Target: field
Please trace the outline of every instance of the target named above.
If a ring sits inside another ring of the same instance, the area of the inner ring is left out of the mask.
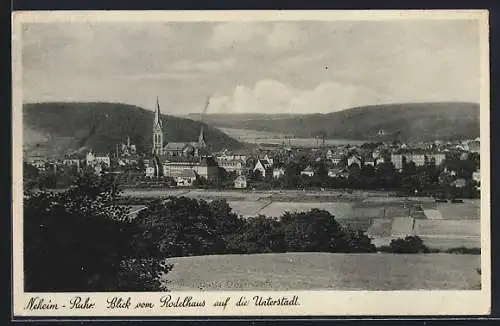
[[[350,193],[340,191],[312,191],[306,192],[295,190],[277,191],[240,191],[236,190],[228,191],[176,189],[159,189],[157,190],[126,190],[125,195],[138,198],[164,198],[170,196],[181,196],[210,200],[223,198],[227,200],[235,213],[244,218],[250,218],[261,214],[271,217],[279,217],[286,212],[301,212],[316,208],[326,210],[333,214],[342,225],[365,231],[373,240],[376,245],[386,245],[393,239],[413,234],[422,237],[426,245],[432,248],[443,249],[454,248],[462,246],[469,247],[480,247],[480,200],[466,200],[462,203],[435,203],[431,198],[397,198],[381,192],[357,191]],[[142,208],[138,205],[133,211]]]
[[[302,290],[324,289],[339,290],[400,290],[449,289],[462,290],[479,288],[480,277],[475,270],[480,267],[480,256],[476,255],[431,254],[423,255],[357,254],[302,253],[279,254],[233,255],[172,258],[167,261],[174,264],[174,268],[166,277],[169,289],[174,291],[259,290]]]
[[[289,137],[292,146],[308,148],[312,147],[321,146],[322,144],[321,140],[313,138],[295,138],[290,135],[286,135],[275,132],[269,132],[246,129],[228,128],[218,127],[219,130],[232,137],[242,142],[257,144],[278,145],[282,145],[285,137]],[[325,139],[325,145],[331,146],[347,144],[363,144],[365,141],[356,140],[334,139]],[[286,144],[289,144],[288,139],[286,139]]]

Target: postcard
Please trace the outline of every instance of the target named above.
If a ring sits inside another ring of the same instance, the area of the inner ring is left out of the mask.
[[[66,11],[13,13],[13,172],[13,264],[13,317],[62,317],[347,316],[485,315],[490,312],[490,173],[488,12],[479,10],[359,11]]]

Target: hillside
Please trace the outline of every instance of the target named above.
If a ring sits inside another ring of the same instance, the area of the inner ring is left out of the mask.
[[[413,103],[366,106],[325,114],[295,115],[261,115],[253,114],[235,115],[207,115],[203,121],[218,127],[244,129],[284,133],[303,138],[314,137],[324,132],[327,138],[368,140],[373,139],[389,141],[393,140],[410,141],[433,140],[437,138],[442,140],[472,138],[479,137],[479,105],[474,103]],[[385,136],[381,137],[378,134],[379,130],[384,130]]]
[[[128,135],[137,146],[139,151],[149,151],[152,140],[151,130],[153,118],[153,112],[136,106],[117,103],[75,103],[59,102],[57,103],[43,103],[25,104],[23,108],[24,136],[24,149],[27,156],[39,155],[50,156],[54,155],[59,156],[72,152],[91,148],[98,152],[109,152],[114,150],[116,144],[126,141]],[[166,131],[166,139],[171,142],[197,141],[202,123],[196,121],[172,116],[163,116],[163,120]],[[212,150],[219,150],[225,147],[230,148],[240,148],[242,144],[217,129],[204,124],[205,138]]]

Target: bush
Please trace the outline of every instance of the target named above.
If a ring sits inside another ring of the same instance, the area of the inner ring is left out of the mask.
[[[378,250],[382,252],[395,253],[404,253],[408,254],[419,253],[430,253],[430,249],[425,246],[421,238],[417,236],[408,236],[403,239],[397,239],[391,240],[389,246],[381,246]]]
[[[467,254],[480,255],[481,253],[481,248],[469,248],[462,246],[461,247],[453,248],[446,250],[447,253],[454,254]]]
[[[224,199],[210,202],[182,197],[171,197],[164,201],[154,201],[132,221],[138,231],[133,240],[136,256],[145,257],[156,251],[160,257],[169,257],[220,254],[234,254],[273,253],[289,251],[342,252],[375,252],[375,248],[368,237],[363,232],[343,229],[329,212],[316,209],[301,213],[285,213],[280,220],[264,216],[260,216],[250,219],[239,218]]]

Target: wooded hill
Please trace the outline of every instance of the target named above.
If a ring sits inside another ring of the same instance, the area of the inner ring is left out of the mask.
[[[136,145],[139,151],[149,151],[152,141],[152,134],[153,112],[137,106],[118,103],[81,103],[55,102],[53,103],[42,103],[24,104],[23,109],[24,138],[23,140],[25,155],[60,156],[72,152],[82,151],[90,148],[97,152],[113,152],[116,145],[126,141],[127,137]],[[242,148],[242,144],[217,129],[193,120],[171,116],[164,115],[162,116],[165,133],[165,139],[171,142],[188,142],[197,141],[201,126],[204,126],[205,139],[213,151],[225,148]]]
[[[229,115],[217,114],[205,116],[204,120],[208,123],[218,127],[245,129],[283,133],[306,138],[318,136],[324,133],[327,138],[370,140],[375,139],[389,141],[395,140],[408,141],[426,141],[438,139],[443,140],[475,138],[479,136],[479,105],[475,103],[451,102],[444,103],[408,103],[357,107],[327,114],[289,115],[279,114],[275,115],[255,114],[233,114]],[[379,131],[383,131],[384,136],[379,135]]]

